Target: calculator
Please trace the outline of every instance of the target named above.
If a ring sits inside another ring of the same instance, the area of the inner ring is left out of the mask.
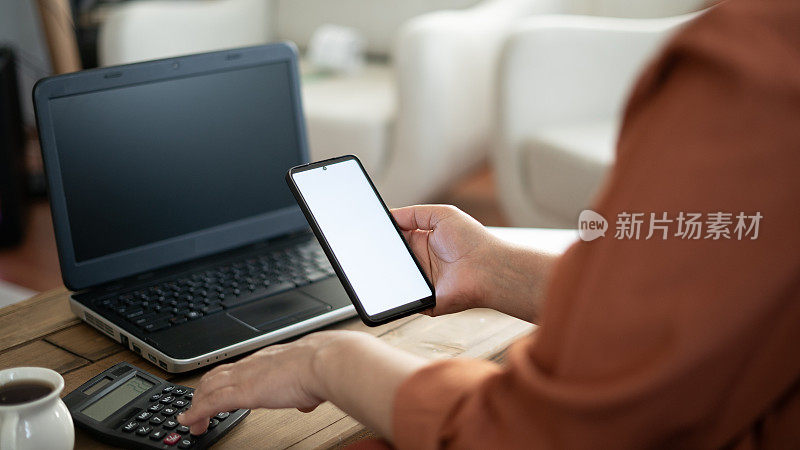
[[[177,415],[190,407],[194,389],[170,383],[125,362],[121,362],[94,377],[63,398],[75,423],[101,441],[112,445],[130,448],[172,449],[205,448],[216,442],[247,416],[251,410],[243,409],[221,412],[210,419],[209,428],[204,434],[196,436],[189,433],[189,428],[178,423]]]

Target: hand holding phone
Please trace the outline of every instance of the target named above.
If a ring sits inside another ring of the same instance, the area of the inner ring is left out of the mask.
[[[373,327],[435,306],[435,294],[433,286],[410,249],[395,221],[360,162],[355,156],[349,155],[291,168],[286,178],[290,188],[362,320]]]

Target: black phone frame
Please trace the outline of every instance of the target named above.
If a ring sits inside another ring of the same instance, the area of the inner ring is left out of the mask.
[[[435,289],[403,235],[401,230],[368,174],[360,160],[354,155],[345,155],[293,167],[286,173],[286,181],[298,204],[347,294],[350,298],[359,316],[366,325],[374,327],[435,307]],[[431,296],[423,298],[372,316],[366,313],[361,302],[336,257],[309,207],[294,181],[293,176],[294,174],[342,162],[354,159],[369,183],[375,195],[381,204],[423,278],[431,290]]]

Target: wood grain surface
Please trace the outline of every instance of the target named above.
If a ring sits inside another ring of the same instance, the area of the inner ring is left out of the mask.
[[[21,366],[35,366],[48,367],[61,373],[65,380],[64,396],[93,376],[121,361],[126,361],[158,376],[176,383],[194,387],[199,379],[210,367],[182,374],[169,374],[86,325],[73,315],[68,306],[68,290],[61,288],[44,293],[25,301],[0,309],[0,369]],[[417,315],[375,328],[367,327],[355,318],[332,325],[329,329],[346,329],[363,331],[374,335],[397,347],[432,360],[453,357],[470,357],[502,360],[509,344],[533,329],[531,324],[494,311],[477,309],[438,318]],[[255,410],[238,426],[216,444],[214,448],[336,448],[373,435],[359,423],[331,404],[326,402],[311,413],[302,413],[294,409],[272,410]],[[76,448],[108,448],[79,429],[76,435]]]

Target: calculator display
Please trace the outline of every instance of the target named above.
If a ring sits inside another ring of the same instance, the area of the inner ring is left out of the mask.
[[[81,411],[85,415],[95,420],[100,421],[104,420],[123,406],[154,386],[155,384],[139,376],[135,376],[114,389]]]
[[[110,384],[113,380],[109,377],[105,377],[90,387],[82,392],[87,395],[92,395],[98,392]]]

